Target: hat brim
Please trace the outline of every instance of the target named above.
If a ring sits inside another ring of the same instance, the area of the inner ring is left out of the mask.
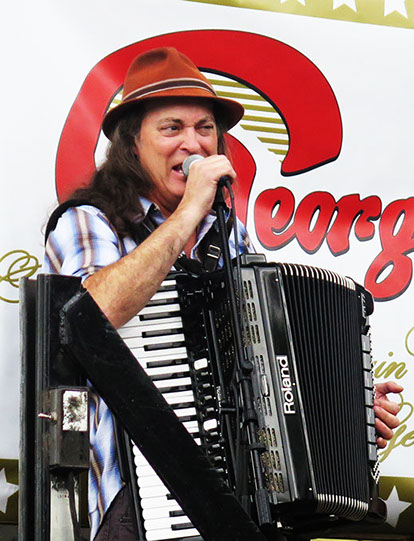
[[[157,101],[167,101],[168,98],[197,99],[210,101],[217,105],[220,117],[220,121],[224,124],[226,131],[230,129],[240,121],[244,114],[244,107],[237,101],[212,95],[208,92],[198,88],[186,88],[184,91],[179,89],[170,89],[149,95],[150,96],[141,97],[125,101],[114,107],[107,112],[102,123],[102,129],[107,138],[111,140],[115,128],[120,119],[128,113],[146,103]]]

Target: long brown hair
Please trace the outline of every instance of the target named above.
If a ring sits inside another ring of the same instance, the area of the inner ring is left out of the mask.
[[[148,197],[153,185],[150,173],[143,167],[136,153],[134,138],[139,135],[142,122],[146,112],[144,106],[126,113],[119,121],[114,130],[113,135],[106,154],[106,161],[94,172],[89,186],[77,190],[72,194],[71,199],[77,199],[86,200],[103,211],[120,236],[134,235],[134,231],[144,217],[139,197],[141,196]],[[225,128],[215,110],[214,113],[217,127],[218,143],[218,153],[226,155],[227,149],[224,134]]]

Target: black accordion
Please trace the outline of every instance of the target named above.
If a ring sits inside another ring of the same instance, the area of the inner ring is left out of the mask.
[[[223,274],[219,272],[198,276],[182,273],[171,273],[148,305],[119,332],[131,351],[254,521],[265,531],[275,530],[294,535],[319,533],[361,521],[377,524],[385,519],[385,506],[378,496],[378,468],[373,406],[374,391],[368,318],[374,309],[371,295],[352,280],[329,271],[302,265],[265,263],[261,256],[244,256],[241,268],[240,317],[245,355],[243,373],[235,361],[234,331],[229,314],[229,302]],[[146,539],[202,539],[169,491],[157,477],[138,449],[134,447],[139,505]],[[254,411],[247,412],[239,392],[240,381],[247,378]],[[256,429],[254,441],[245,431],[246,416],[254,417]],[[259,464],[252,465],[251,454],[252,447],[260,454]],[[257,495],[257,485],[264,487],[261,495]]]

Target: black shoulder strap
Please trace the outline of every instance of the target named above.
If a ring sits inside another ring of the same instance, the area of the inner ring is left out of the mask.
[[[194,272],[198,273],[203,270],[210,272],[215,270],[221,255],[221,241],[219,232],[214,224],[201,242],[198,250],[201,263],[197,261],[189,259],[185,256],[180,256],[177,261],[177,267]],[[47,223],[45,234],[45,243],[51,232],[55,229],[60,218],[67,209],[74,207],[85,205],[92,205],[96,207],[96,205],[85,199],[70,199],[61,204],[54,210]],[[146,240],[156,227],[153,223],[148,214],[147,214],[143,221],[138,224],[134,231],[134,241],[139,244]],[[227,223],[228,237],[230,234],[233,222],[231,215]]]
[[[199,248],[199,257],[205,270],[209,272],[215,271],[221,257],[222,249],[221,237],[218,229],[214,224],[201,242]],[[227,238],[229,238],[233,224],[233,217],[231,214],[226,224],[227,228]]]
[[[51,232],[55,229],[60,218],[68,208],[75,207],[83,205],[91,205],[90,201],[83,199],[70,199],[59,205],[53,212],[49,219],[46,227],[45,236],[45,244]]]

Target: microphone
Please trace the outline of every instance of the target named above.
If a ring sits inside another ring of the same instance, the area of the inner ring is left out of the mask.
[[[188,177],[191,165],[195,162],[199,161],[204,159],[204,157],[200,155],[195,154],[187,157],[184,161],[182,165],[183,172],[186,177]],[[224,187],[226,183],[231,179],[228,175],[225,175],[221,177],[220,178],[217,185],[219,189],[220,188]]]
[[[204,159],[204,157],[200,155],[195,154],[187,157],[184,161],[182,165],[182,168],[185,176],[188,177],[190,168],[193,163]]]

